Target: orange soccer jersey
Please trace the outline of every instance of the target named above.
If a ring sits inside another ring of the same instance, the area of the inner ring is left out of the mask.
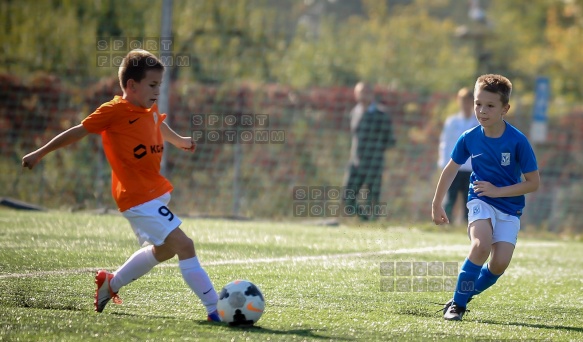
[[[156,104],[148,109],[136,106],[123,99],[119,96],[115,96],[113,100],[105,103],[82,121],[83,126],[91,133],[101,134],[105,154],[112,169],[112,194],[121,212],[137,205],[142,204],[158,197],[174,189],[170,182],[160,174],[160,167],[163,149],[163,139],[159,127],[167,115],[158,113],[158,108]]]

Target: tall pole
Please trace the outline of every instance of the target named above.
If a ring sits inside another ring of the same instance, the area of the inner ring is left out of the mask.
[[[240,184],[241,172],[241,167],[243,155],[242,147],[239,141],[238,136],[239,138],[241,128],[237,126],[237,140],[234,145],[233,166],[234,170],[233,181],[233,203],[232,212],[234,217],[238,217],[240,212],[241,192]]]
[[[235,107],[235,112],[238,117],[239,122],[236,129],[237,136],[236,141],[233,147],[233,168],[234,172],[233,177],[233,204],[232,211],[234,218],[240,215],[241,196],[241,168],[243,157],[243,151],[241,143],[239,139],[240,138],[241,124],[240,126],[241,115],[246,111],[247,107],[245,92],[241,89],[237,95]]]
[[[488,19],[485,10],[481,7],[480,0],[471,0],[468,14],[471,24],[471,30],[474,44],[475,44],[474,48],[476,63],[476,78],[481,75],[489,72],[488,57],[489,59],[488,53],[484,47],[485,42],[488,34]]]
[[[485,45],[486,42],[490,33],[490,24],[485,11],[480,4],[480,0],[471,0],[468,15],[469,20],[468,24],[459,26],[456,30],[456,37],[469,40],[473,45],[474,56],[476,64],[475,71],[475,76],[476,78],[483,74],[488,73],[490,70],[489,60],[490,54]]]
[[[161,32],[160,39],[170,39],[173,45],[172,36],[172,16],[173,0],[163,0],[162,7]],[[169,103],[170,71],[171,65],[167,65],[163,76],[160,91],[160,95],[158,99],[158,106],[160,113],[168,113],[169,107]],[[167,153],[162,153],[161,170],[162,175],[167,176]],[[164,51],[166,45],[161,45],[159,49],[163,52],[171,52],[169,51]],[[170,143],[164,142],[164,149],[168,148],[169,144]],[[169,48],[173,48],[171,44]],[[170,118],[168,115],[168,119],[170,122]]]

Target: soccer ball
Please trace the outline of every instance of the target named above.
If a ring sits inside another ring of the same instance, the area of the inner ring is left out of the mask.
[[[265,303],[264,298],[259,288],[248,280],[236,280],[224,286],[220,292],[217,308],[222,321],[234,326],[250,326],[257,322],[262,315],[265,307]]]

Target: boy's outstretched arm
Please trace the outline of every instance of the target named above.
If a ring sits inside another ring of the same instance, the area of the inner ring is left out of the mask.
[[[174,131],[164,122],[161,123],[160,129],[162,136],[164,140],[169,142],[175,146],[182,149],[187,151],[194,152],[196,148],[196,145],[192,137],[183,137],[179,135]]]
[[[46,144],[37,150],[26,155],[22,159],[22,166],[31,169],[46,155],[51,152],[62,147],[66,146],[79,140],[88,135],[90,132],[86,130],[82,123],[59,134]]]
[[[443,198],[444,198],[447,191],[451,185],[461,165],[456,163],[450,159],[450,160],[443,170],[437,185],[436,191],[433,199],[432,206],[432,219],[434,223],[438,225],[442,224],[449,223],[449,220],[442,205]]]

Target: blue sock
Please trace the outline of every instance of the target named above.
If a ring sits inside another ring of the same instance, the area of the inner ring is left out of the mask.
[[[482,266],[474,264],[467,258],[466,258],[461,268],[461,270],[458,276],[458,279],[453,299],[455,303],[461,307],[466,307],[468,298],[471,296],[474,291],[477,279],[479,277]]]
[[[482,268],[479,276],[476,282],[472,296],[478,295],[488,288],[495,284],[498,279],[503,274],[497,275],[493,274],[489,269],[487,263],[482,266]]]

